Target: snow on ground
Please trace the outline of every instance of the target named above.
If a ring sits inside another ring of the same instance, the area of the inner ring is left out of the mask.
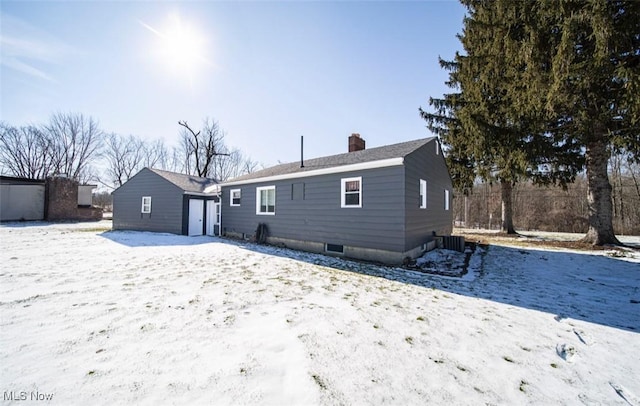
[[[640,253],[631,250],[616,256],[609,251],[583,252],[502,246],[476,251],[470,262],[473,278],[448,278],[271,247],[259,246],[208,237],[192,237],[136,232],[105,232],[108,222],[81,224],[5,224],[0,227],[0,387],[5,404],[24,404],[34,397],[52,396],[50,404],[236,404],[240,405],[375,404],[409,405],[438,404],[535,404],[640,405]]]

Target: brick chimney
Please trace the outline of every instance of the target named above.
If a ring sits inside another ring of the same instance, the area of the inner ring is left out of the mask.
[[[362,139],[358,133],[352,133],[350,137],[349,136],[348,150],[349,152],[353,152],[363,150],[365,149],[365,140]]]

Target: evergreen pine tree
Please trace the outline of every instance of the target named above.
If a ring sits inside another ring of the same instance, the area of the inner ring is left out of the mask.
[[[512,217],[512,187],[521,179],[531,179],[537,183],[556,183],[565,184],[573,179],[582,164],[576,146],[561,142],[556,134],[545,131],[545,123],[539,109],[531,109],[522,100],[524,88],[529,85],[522,81],[528,73],[522,50],[531,43],[524,25],[517,17],[528,10],[526,3],[500,0],[492,1],[463,0],[469,12],[464,21],[463,33],[458,36],[466,55],[456,54],[454,61],[441,61],[441,66],[449,71],[448,85],[459,92],[445,95],[443,99],[430,99],[430,104],[436,111],[430,112],[419,109],[430,129],[440,136],[447,149],[449,165],[457,188],[468,187],[476,175],[487,181],[498,181],[501,187],[502,215],[501,230],[507,233],[515,233]]]
[[[589,229],[583,241],[597,245],[619,244],[612,226],[611,186],[608,177],[608,161],[612,149],[624,149],[637,159],[640,155],[640,46],[640,1],[580,0],[544,0],[534,4],[526,18],[520,15],[530,33],[523,60],[527,69],[523,108],[540,111],[547,121],[549,130],[566,145],[579,145],[584,152],[588,185]]]

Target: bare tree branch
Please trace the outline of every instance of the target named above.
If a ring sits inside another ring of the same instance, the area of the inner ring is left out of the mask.
[[[189,174],[216,179],[222,181],[255,171],[260,164],[244,156],[241,151],[237,149],[229,150],[224,141],[225,133],[220,127],[217,121],[209,118],[204,120],[202,129],[197,132],[189,126],[185,120],[177,123],[184,128],[181,134],[181,143],[179,149],[180,153],[174,151],[173,155],[174,159],[181,154],[185,157],[181,165],[184,172]]]
[[[114,133],[108,134],[103,153],[103,158],[105,159],[107,166],[106,170],[109,180],[115,187],[119,187],[141,169],[144,161],[145,149],[144,143],[139,139],[131,135],[126,137]]]
[[[71,178],[78,180],[87,180],[90,176],[89,165],[99,157],[103,143],[104,133],[99,129],[97,121],[90,117],[75,113],[56,113],[51,118],[45,130],[52,144],[53,168],[58,173],[65,174]]]
[[[164,170],[168,169],[169,162],[169,153],[165,145],[163,140],[159,139],[149,144],[144,144],[143,152],[144,156],[144,167],[163,169]]]
[[[225,149],[223,140],[225,135],[215,120],[207,118],[204,122],[203,129],[197,132],[190,127],[186,121],[179,121],[178,124],[186,129],[181,132],[181,147],[185,157],[185,172],[192,175],[196,175],[202,177],[212,177],[218,179],[215,172],[215,161],[221,156],[226,156]]]
[[[16,128],[5,123],[0,123],[0,164],[10,173],[14,176],[35,179],[41,179],[51,174],[53,165],[52,158],[51,141],[41,129],[33,125]]]

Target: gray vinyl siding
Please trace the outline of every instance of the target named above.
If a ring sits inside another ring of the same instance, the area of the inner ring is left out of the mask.
[[[222,186],[222,227],[224,231],[253,235],[259,222],[267,224],[269,236],[298,240],[394,251],[401,251],[404,247],[404,170],[402,166],[391,167],[300,178],[271,182],[259,182],[237,186]],[[341,179],[362,176],[362,208],[341,208]],[[276,185],[276,200],[275,215],[256,215],[256,187]],[[231,189],[241,189],[241,206],[230,206],[229,195]]]
[[[406,235],[405,250],[413,249],[430,240],[435,232],[438,235],[449,235],[452,230],[452,207],[451,200],[453,196],[452,185],[446,164],[441,150],[436,154],[436,140],[433,140],[405,157],[405,169],[406,173],[405,182],[406,197],[405,208],[406,217],[405,222]],[[427,181],[427,208],[421,210],[419,200],[419,182],[421,178]],[[444,210],[445,190],[449,190],[449,211]]]
[[[182,234],[183,228],[183,191],[179,188],[148,169],[144,169],[137,174],[113,193],[113,228],[118,229],[163,232]],[[141,214],[142,196],[151,196],[151,214]]]

